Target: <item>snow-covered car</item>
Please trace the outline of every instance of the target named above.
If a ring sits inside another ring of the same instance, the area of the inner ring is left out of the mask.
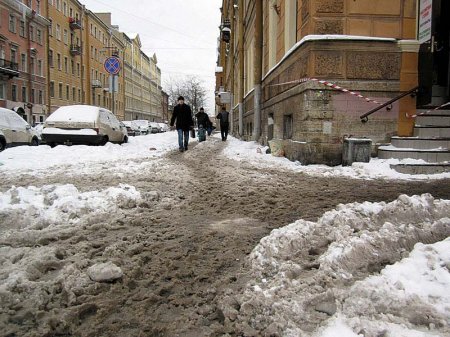
[[[47,118],[42,134],[42,138],[51,146],[62,144],[70,145],[74,144],[97,145],[103,145],[108,142],[119,143],[126,143],[128,140],[128,135],[125,128],[121,127],[120,122],[112,112],[101,107],[85,105],[74,105],[68,106],[60,107]]]
[[[151,128],[149,122],[146,120],[133,120],[132,122],[132,126],[137,129],[140,133],[141,134],[147,134],[151,132]]]
[[[166,132],[170,130],[170,127],[165,123],[158,123],[161,129],[161,132]]]
[[[161,132],[161,128],[159,124],[155,122],[149,122],[149,124],[151,128],[151,133],[159,133]]]
[[[26,145],[36,146],[39,145],[39,141],[38,137],[35,132],[27,122],[19,115],[15,112],[11,110],[4,108],[0,108],[0,152],[4,150],[5,148],[13,146]]]
[[[42,131],[44,127],[44,123],[42,122],[38,122],[40,123],[35,123],[35,124],[32,128],[37,136],[40,142],[42,142]]]
[[[122,123],[126,126],[127,130],[128,137],[129,136],[136,136],[140,134],[140,132],[137,126],[132,123],[132,121],[122,121]]]

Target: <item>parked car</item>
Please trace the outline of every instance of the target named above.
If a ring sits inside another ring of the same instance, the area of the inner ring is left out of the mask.
[[[151,128],[151,133],[159,133],[161,132],[161,128],[159,124],[155,122],[150,122],[149,124]]]
[[[140,134],[147,134],[151,132],[151,128],[148,121],[146,120],[133,120],[132,122],[132,126],[138,130],[139,130]]]
[[[85,105],[74,105],[68,106],[60,107],[47,118],[42,134],[42,138],[51,146],[62,144],[70,145],[75,144],[98,145],[103,145],[108,142],[121,143],[126,143],[128,140],[128,135],[125,128],[121,127],[120,122],[112,112],[101,107]]]
[[[165,123],[157,123],[160,125],[161,131],[162,132],[166,132],[170,130],[170,127]]]
[[[139,130],[133,125],[131,121],[122,121],[122,123],[126,126],[127,130],[128,137],[129,136],[136,136],[140,134]]]
[[[0,152],[8,147],[22,145],[28,145],[35,146],[39,145],[39,141],[37,136],[35,132],[27,122],[19,115],[15,112],[11,110],[4,108],[0,108]]]

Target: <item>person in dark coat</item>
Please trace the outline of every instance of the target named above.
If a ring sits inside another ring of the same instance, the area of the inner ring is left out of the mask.
[[[226,110],[225,106],[223,106],[221,112],[215,118],[220,120],[220,125],[222,141],[226,141],[228,135],[229,127],[229,112],[227,111]]]
[[[210,136],[212,131],[212,123],[209,118],[209,117],[205,112],[203,107],[201,107],[199,112],[196,115],[198,128],[201,124],[207,131],[208,132],[208,136]]]
[[[178,133],[178,140],[180,153],[188,150],[189,136],[189,131],[193,128],[194,124],[192,116],[192,112],[190,106],[184,103],[184,97],[179,95],[178,100],[178,104],[174,108],[170,124],[171,128],[175,125],[175,127]]]

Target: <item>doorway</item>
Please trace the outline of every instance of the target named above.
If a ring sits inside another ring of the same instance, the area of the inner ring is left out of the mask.
[[[418,107],[425,106],[438,106],[447,102],[450,100],[450,21],[447,14],[450,13],[450,1],[446,0],[432,0],[432,7],[431,39],[421,44],[419,56],[419,92],[417,101]]]

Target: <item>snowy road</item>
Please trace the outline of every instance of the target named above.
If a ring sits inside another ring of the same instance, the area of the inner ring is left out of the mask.
[[[0,157],[2,179],[0,185],[0,324],[6,336],[270,336],[326,336],[326,321],[334,315],[336,329],[351,329],[342,323],[345,312],[335,307],[336,303],[350,303],[351,299],[345,289],[350,289],[356,282],[378,274],[385,266],[405,258],[417,242],[431,243],[443,241],[449,234],[449,204],[436,199],[450,199],[449,179],[418,181],[411,180],[355,179],[342,176],[334,177],[295,171],[269,162],[263,167],[237,157],[233,159],[223,153],[238,148],[236,144],[223,143],[217,138],[211,138],[182,154],[176,151],[176,134],[137,137],[123,147],[110,144],[105,148],[89,147],[44,147],[35,154],[27,147],[5,151]],[[443,336],[449,332],[448,306],[439,317],[431,312],[428,321],[412,323],[433,330],[428,334],[410,336]],[[99,263],[112,263],[124,273],[111,282],[94,282],[88,268]],[[385,254],[378,259],[372,258],[381,252],[376,249],[366,256],[356,243],[351,243],[354,234],[369,230],[374,247],[382,247]],[[416,228],[396,230],[384,226],[394,214],[405,208],[405,222],[427,223],[422,232]],[[342,220],[327,221],[321,217],[341,204],[373,202],[372,206],[353,205],[343,219],[354,218],[349,224]],[[289,243],[294,236],[276,233],[257,244],[273,230],[300,220],[304,236],[297,239],[303,244]],[[330,246],[355,247],[354,251],[333,267]],[[423,196],[416,204],[405,197],[392,206],[382,203],[394,201],[402,194],[419,195],[429,192],[434,198]],[[386,232],[403,239],[400,243],[387,245],[377,234]],[[377,215],[361,211],[364,207],[387,213],[377,224]],[[295,267],[274,268],[281,261]],[[306,311],[299,306],[318,307],[321,310]],[[364,285],[355,290],[364,298]],[[291,319],[300,313],[305,313],[305,319]],[[370,323],[359,322],[370,332]],[[424,204],[423,213],[413,210]],[[403,324],[400,318],[388,324]],[[109,146],[111,155],[103,157]],[[279,296],[279,302],[267,300]],[[278,244],[264,244],[274,239]],[[279,262],[266,264],[272,258]]]

